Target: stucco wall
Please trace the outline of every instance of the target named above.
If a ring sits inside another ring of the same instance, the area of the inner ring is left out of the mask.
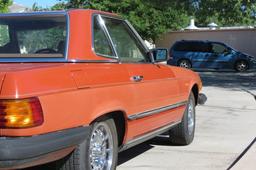
[[[256,29],[239,29],[235,30],[206,30],[188,31],[184,31],[170,32],[165,34],[156,41],[156,47],[164,47],[169,49],[177,40],[201,40],[218,41],[223,42],[234,48],[238,50],[256,57]]]

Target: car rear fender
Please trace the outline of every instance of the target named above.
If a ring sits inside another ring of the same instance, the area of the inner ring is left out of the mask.
[[[126,141],[126,137],[128,129],[128,124],[127,119],[128,121],[126,114],[123,110],[114,110],[110,112],[107,112],[94,120],[93,121],[93,122],[100,121],[108,119],[113,119],[115,123],[118,136],[118,146],[120,146],[124,144],[124,141]]]

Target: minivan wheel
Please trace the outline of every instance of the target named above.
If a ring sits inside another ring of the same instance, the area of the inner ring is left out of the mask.
[[[113,119],[109,119],[91,124],[92,130],[89,138],[82,143],[69,155],[65,158],[61,160],[56,163],[56,169],[63,170],[116,170],[118,151],[118,144],[117,133],[115,125]]]
[[[243,72],[247,70],[248,70],[249,66],[247,61],[243,60],[240,60],[236,62],[235,65],[235,70],[239,72]]]
[[[183,117],[181,123],[176,126],[169,131],[170,139],[170,140],[172,144],[181,145],[187,145],[191,143],[193,141],[194,137],[196,120],[195,117],[196,117],[195,108],[195,99],[193,93],[191,93],[189,97]]]
[[[192,68],[191,62],[189,60],[185,59],[181,59],[178,63],[178,66],[181,67],[189,69]]]

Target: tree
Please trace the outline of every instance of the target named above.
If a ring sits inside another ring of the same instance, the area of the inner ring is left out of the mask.
[[[204,27],[211,22],[215,22],[220,26],[231,26],[252,25],[256,25],[256,0],[178,0],[176,1],[156,0],[105,0],[58,0],[60,1],[57,5],[57,9],[80,8],[89,8],[118,13],[126,19],[128,19],[144,39],[155,41],[161,34],[170,30],[178,30],[187,26],[189,22],[189,18],[191,17],[195,18],[198,26],[202,26]]]
[[[36,2],[34,3],[33,4],[31,10],[32,11],[48,11],[53,9],[51,8],[39,6]]]
[[[33,3],[32,7],[32,11],[41,11],[42,9],[42,7],[38,6],[39,5],[35,2],[36,3]]]
[[[52,6],[51,10],[62,10],[67,8],[67,6],[65,2],[60,2],[58,3],[53,6]]]
[[[0,25],[0,46],[4,45],[9,41],[8,33],[7,29],[8,30],[6,26],[2,25]],[[0,0],[0,13],[4,13],[8,12],[8,8],[12,3],[12,1],[10,0]]]
[[[187,25],[189,17],[183,9],[184,8],[175,8],[173,2],[162,0],[132,0],[134,1],[126,0],[103,0],[105,1],[97,0],[67,0],[61,1],[58,4],[65,2],[66,4],[65,8],[88,8],[106,11],[112,12],[120,14],[123,18],[128,19],[143,38],[154,42],[161,34],[170,30],[176,30],[182,28]]]
[[[215,22],[216,23],[220,26],[232,26],[251,25],[255,25],[256,23],[256,1],[254,0],[193,0],[195,1],[190,1],[189,8],[187,8],[188,14],[195,17],[198,23],[201,23],[197,25],[200,25],[205,26],[211,22]]]
[[[0,0],[0,13],[4,13],[8,12],[8,7],[12,4],[12,0]]]

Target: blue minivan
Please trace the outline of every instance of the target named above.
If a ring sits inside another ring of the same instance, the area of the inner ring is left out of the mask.
[[[170,58],[167,62],[167,64],[172,65],[188,68],[196,68],[219,69],[234,69],[237,71],[242,72],[247,70],[253,67],[253,62],[255,62],[254,57],[248,55],[238,51],[227,45],[223,43],[219,42],[208,41],[190,40],[181,40],[183,41],[178,41],[171,47],[170,52]]]

